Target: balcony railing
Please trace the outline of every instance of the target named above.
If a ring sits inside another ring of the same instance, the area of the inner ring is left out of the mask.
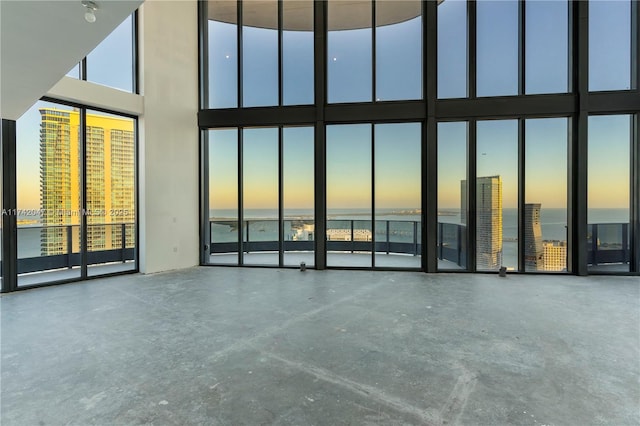
[[[630,241],[631,239],[629,223],[606,223],[604,224],[589,224],[587,242],[588,245],[587,252],[588,265],[593,266],[611,264],[628,264],[631,258],[630,249]]]
[[[418,255],[422,252],[420,222],[412,221],[404,221],[382,220],[376,221],[375,239],[372,233],[371,220],[327,220],[327,251],[333,251],[354,252],[371,251],[375,243],[375,251],[379,253],[396,254]],[[246,220],[242,222],[243,245],[243,251],[247,253],[252,252],[279,251],[278,236],[278,220],[259,220]],[[237,233],[238,229],[238,221],[218,220],[212,220],[209,224],[210,246],[210,254],[234,253],[238,251]],[[315,248],[313,231],[298,228],[302,231],[297,233],[285,233],[283,244],[284,251],[313,251]],[[312,225],[313,221],[295,220],[284,220],[285,228],[292,229],[292,224],[297,222],[299,227],[306,223]]]
[[[82,256],[79,249],[80,245],[80,225],[62,225],[60,226],[17,227],[18,250],[17,271],[20,274],[77,267],[81,266]],[[108,224],[93,224],[87,225],[87,233],[96,232],[104,234],[106,241],[112,240],[111,244],[99,249],[90,247],[86,254],[87,266],[110,263],[124,263],[135,259],[135,237],[135,223],[110,223]],[[33,255],[37,251],[42,252],[42,246],[55,237],[60,237],[59,245],[58,253],[50,255]],[[19,255],[23,245],[30,245],[27,255]]]
[[[376,221],[375,238],[371,238],[371,221],[363,220],[327,220],[327,251],[356,252],[370,252],[375,244],[376,253],[418,255],[422,253],[420,221],[396,221],[390,220]],[[595,265],[629,263],[630,259],[630,229],[627,223],[589,224],[588,251],[588,265]],[[459,266],[465,267],[467,263],[467,234],[466,225],[438,222],[437,259],[451,262]],[[278,220],[243,220],[243,251],[247,253],[254,252],[275,252],[279,250],[278,237]],[[220,220],[213,220],[209,222],[210,254],[235,253],[239,248],[237,240],[238,221]],[[290,235],[285,235],[283,246],[284,251],[314,251],[313,235],[310,239],[292,239]],[[214,230],[214,226],[228,228],[226,235]],[[285,225],[289,225],[293,220],[285,220]]]

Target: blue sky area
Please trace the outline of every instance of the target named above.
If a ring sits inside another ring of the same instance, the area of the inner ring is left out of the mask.
[[[372,130],[375,136],[376,204],[383,207],[416,208],[420,206],[420,123],[396,125],[336,125],[327,127],[327,198],[329,207],[371,207]],[[416,18],[401,23],[377,28],[375,96],[372,70],[373,62],[372,28],[334,31],[328,35],[327,69],[329,102],[360,102],[422,99],[422,19]],[[569,50],[568,5],[565,0],[526,2],[525,93],[530,94],[566,92],[570,84],[568,66]],[[518,90],[518,4],[514,1],[478,0],[477,81],[478,96],[516,95]],[[629,155],[630,133],[629,116],[593,117],[589,122],[589,207],[629,207]],[[624,90],[630,87],[631,33],[630,0],[592,1],[590,5],[590,90]],[[542,202],[544,207],[566,207],[567,143],[570,125],[568,118],[527,119],[525,133],[527,202]],[[438,7],[438,97],[467,97],[467,53],[466,6],[464,1],[447,0]],[[243,105],[248,106],[268,106],[278,104],[277,31],[245,27],[243,31]],[[277,208],[277,129],[251,129],[244,133],[244,195],[246,208]],[[478,175],[500,174],[503,179],[504,207],[515,207],[517,198],[517,124],[516,120],[480,121],[477,129]],[[238,107],[237,73],[238,61],[237,31],[235,25],[209,21],[209,107]],[[284,130],[285,201],[292,209],[313,207],[313,129],[308,127]],[[285,31],[283,35],[283,104],[288,105],[313,104],[313,33],[306,31]],[[466,177],[466,123],[439,123],[438,146],[439,208],[460,208],[460,181]],[[127,91],[131,91],[131,18],[129,18],[87,57],[88,80]],[[237,130],[210,131],[210,179],[212,207],[225,208],[237,207]],[[18,121],[18,154],[19,208],[37,208],[39,187],[39,102]]]

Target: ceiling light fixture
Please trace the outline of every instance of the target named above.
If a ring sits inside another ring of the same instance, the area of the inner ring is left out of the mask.
[[[90,23],[95,23],[96,19],[95,11],[99,9],[96,3],[90,0],[82,0],[81,3],[86,9],[86,11],[84,15],[85,20]]]

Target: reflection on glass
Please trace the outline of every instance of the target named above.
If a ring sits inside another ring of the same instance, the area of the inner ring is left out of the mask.
[[[129,16],[105,39],[88,55],[86,60],[87,68],[87,80],[96,83],[108,86],[130,92],[133,90],[133,32],[132,27],[133,17]]]
[[[415,1],[388,1],[376,2],[376,101],[422,99],[422,33],[421,2]],[[410,11],[414,18],[401,22],[389,22],[384,18],[392,16],[392,12],[400,8],[405,8]]]
[[[559,0],[555,1],[526,1],[525,49],[526,55],[525,62],[526,66],[525,75],[525,90],[527,94],[552,93],[568,92],[568,59],[569,55],[568,40],[569,36],[568,17],[569,6],[567,0]]]
[[[111,272],[117,272],[135,269],[135,245],[136,241],[135,220],[135,150],[134,119],[92,111],[86,111],[86,184],[87,230],[88,275],[93,276]]]
[[[303,262],[308,266],[314,266],[315,234],[314,205],[314,127],[289,127],[283,129],[283,195],[284,245],[284,266],[296,266]]]
[[[360,266],[371,267],[372,234],[371,229],[371,191],[371,124],[353,124],[351,125],[332,125],[326,127],[327,223],[327,266]]]
[[[518,2],[514,0],[495,1],[491,0],[478,0],[477,5],[477,96],[517,95],[518,91]]]
[[[418,230],[421,226],[421,125],[417,123],[403,123],[399,124],[375,124],[375,143],[374,147],[375,159],[375,218],[376,222],[374,239],[375,243],[375,266],[400,268],[405,267],[421,268],[421,243],[418,239]]]
[[[314,100],[314,50],[313,17],[313,1],[283,0],[282,62],[283,84],[283,105],[295,105],[312,104]]]
[[[17,217],[18,285],[23,286],[45,282],[76,278],[80,278],[80,236],[81,210],[80,141],[80,112],[70,107],[39,101],[17,121],[17,144],[16,149],[17,171],[17,207],[20,213]]]
[[[328,102],[332,103],[351,102],[364,102],[372,100],[372,56],[371,1],[334,1],[328,3],[328,38],[327,43]],[[350,20],[345,20],[343,16],[349,16]]]
[[[589,0],[589,91],[618,90],[628,90],[631,86],[631,42],[632,38],[631,19],[631,0],[601,1]]]
[[[238,244],[239,238],[238,213],[238,129],[211,129],[208,134],[209,154],[208,162],[209,182],[209,215],[210,259],[211,264],[238,264]]]
[[[590,270],[629,271],[630,251],[630,163],[631,115],[618,115],[616,116],[589,116],[588,139],[588,262]]]
[[[243,98],[242,102],[244,107],[265,106],[277,105],[279,85],[278,76],[278,9],[276,0],[250,1],[243,3],[242,51],[243,57],[242,75],[243,73],[242,88]],[[261,16],[260,27],[254,26],[251,17]]]
[[[238,80],[237,76],[238,68],[237,23],[237,3],[233,1],[209,1],[208,6],[209,17],[208,24],[208,44],[209,48],[208,55],[209,65],[208,86],[209,108],[230,108],[238,106]]]
[[[466,269],[467,263],[467,230],[466,225],[467,207],[466,192],[460,190],[466,186],[467,172],[467,148],[468,126],[467,122],[443,122],[438,124],[438,265],[438,270]]]
[[[437,56],[438,66],[438,98],[462,98],[467,96],[467,74],[468,70],[467,57],[467,36],[468,32],[467,21],[467,0],[448,0],[438,5],[438,52]]]
[[[279,223],[278,206],[279,202],[278,183],[278,128],[243,129],[243,214],[245,223],[243,235],[244,264],[279,265]]]
[[[547,119],[529,119],[525,121],[525,171],[524,254],[525,271],[567,271],[567,160],[568,138],[568,118],[549,118]]]
[[[80,68],[79,64],[76,64],[66,75],[66,76],[78,79],[80,78]]]
[[[518,125],[516,120],[503,120],[499,121],[478,121],[477,128],[476,230],[476,270],[498,270],[502,265],[509,270],[516,270],[518,265]],[[466,193],[466,181],[461,192]]]

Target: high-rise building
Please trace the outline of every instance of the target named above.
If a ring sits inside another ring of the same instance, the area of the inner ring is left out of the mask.
[[[133,120],[103,115],[86,114],[86,211],[82,211],[81,174],[80,168],[82,152],[78,111],[60,110],[52,108],[41,108],[40,143],[40,181],[42,229],[41,234],[41,252],[42,256],[68,253],[70,243],[74,252],[79,252],[81,215],[85,214],[87,218],[87,247],[89,251],[121,248],[123,235],[127,246],[132,246],[136,230],[129,224],[134,222],[135,216],[134,170],[135,162]]]
[[[524,234],[525,238],[524,251],[525,270],[544,270],[545,262],[540,217],[541,203],[526,203],[524,210]]]
[[[502,264],[503,225],[502,208],[502,181],[500,176],[476,177],[476,224],[477,234],[476,263],[477,269],[498,269]],[[467,180],[461,180],[461,209],[462,215],[461,220],[464,225],[467,221],[466,215],[467,207]]]
[[[544,261],[544,271],[566,271],[567,267],[567,245],[566,241],[543,241]]]

